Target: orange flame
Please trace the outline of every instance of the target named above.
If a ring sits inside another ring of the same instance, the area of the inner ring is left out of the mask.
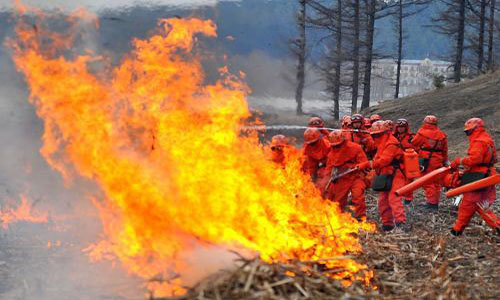
[[[25,221],[23,222],[40,223],[48,223],[48,212],[33,212],[31,208],[32,208],[32,204],[29,203],[28,199],[24,195],[20,195],[21,199],[21,203],[15,208],[5,208],[0,211],[0,220],[3,229],[8,229],[9,225],[15,223]]]
[[[41,152],[52,167],[58,170],[68,179],[77,174],[95,181],[106,195],[104,199],[93,199],[100,212],[106,239],[86,249],[93,259],[118,257],[126,269],[145,278],[169,277],[169,270],[182,271],[183,265],[177,255],[193,248],[195,239],[200,243],[220,245],[234,250],[245,249],[258,253],[267,262],[294,260],[319,260],[361,251],[361,246],[355,236],[360,229],[373,230],[373,225],[358,222],[347,214],[342,214],[337,206],[323,201],[308,177],[301,172],[299,158],[291,157],[285,168],[278,167],[268,158],[266,146],[260,145],[256,134],[241,136],[242,125],[250,115],[246,100],[249,90],[239,77],[230,74],[226,67],[220,68],[220,79],[211,85],[205,77],[201,66],[202,56],[196,48],[198,36],[216,37],[216,27],[212,21],[196,19],[160,19],[157,33],[146,40],[133,40],[133,51],[116,68],[94,71],[88,64],[99,59],[80,55],[60,43],[62,33],[44,35],[48,30],[41,19],[36,33],[19,16],[16,39],[10,41],[16,66],[25,76],[31,92],[30,98],[45,126]],[[365,279],[372,273],[357,278],[354,274],[367,267],[352,260],[342,259],[323,262],[329,267],[342,267],[346,272],[336,275],[340,278]],[[158,295],[184,293],[177,278],[170,284],[155,282],[149,285]],[[74,32],[70,32],[71,40],[76,41]],[[39,43],[43,35],[44,44]]]

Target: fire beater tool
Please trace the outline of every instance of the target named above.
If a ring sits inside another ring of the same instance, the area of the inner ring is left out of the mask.
[[[336,168],[333,168],[332,171],[331,176],[325,188],[324,194],[325,193],[326,196],[326,194],[331,184],[332,183],[333,183],[339,179],[349,174],[350,174],[360,170],[358,169],[360,168],[356,167],[347,170],[341,173],[338,173]]]

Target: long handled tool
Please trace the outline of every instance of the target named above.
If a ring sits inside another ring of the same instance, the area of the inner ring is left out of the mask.
[[[450,198],[464,193],[484,188],[500,183],[500,174],[495,174],[497,175],[490,176],[486,178],[470,183],[451,190],[446,193],[446,197]]]
[[[335,170],[335,169],[336,168],[332,169],[332,173],[330,178],[326,186],[324,191],[324,195],[326,195],[330,185],[339,179],[349,174],[350,174],[360,170],[358,169],[360,168],[356,167],[347,170],[341,173],[337,173]]]

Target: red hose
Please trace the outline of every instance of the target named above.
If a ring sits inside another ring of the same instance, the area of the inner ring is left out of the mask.
[[[468,192],[469,192],[487,187],[500,183],[500,174],[498,174],[473,182],[459,187],[449,191],[446,193],[446,197],[450,198],[451,197]]]
[[[428,183],[434,181],[444,176],[446,172],[450,171],[450,167],[442,167],[440,168],[435,170],[415,180],[409,184],[402,187],[394,193],[398,196],[403,196],[408,194]]]

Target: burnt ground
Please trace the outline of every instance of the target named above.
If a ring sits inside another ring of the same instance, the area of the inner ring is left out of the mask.
[[[452,200],[442,197],[438,212],[432,212],[418,205],[426,203],[420,190],[412,205],[413,209],[411,220],[413,227],[410,232],[368,234],[362,238],[364,252],[360,258],[375,271],[375,281],[380,290],[381,295],[385,298],[408,298],[435,299],[441,296],[448,298],[487,299],[500,298],[500,237],[476,215],[461,237],[455,237],[449,234],[449,230],[453,226],[457,213],[457,208],[452,205]],[[369,216],[377,218],[376,200],[372,195],[368,195]],[[492,209],[499,215],[500,207],[497,201]]]

